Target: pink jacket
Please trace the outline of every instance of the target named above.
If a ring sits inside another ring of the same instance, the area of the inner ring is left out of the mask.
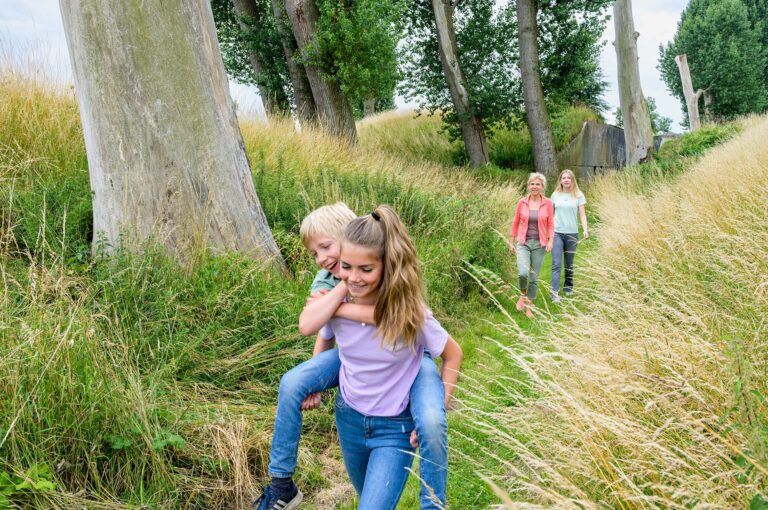
[[[552,201],[542,195],[541,202],[538,212],[538,222],[539,240],[542,247],[545,247],[548,241],[554,237],[554,211]],[[529,218],[529,195],[519,200],[516,209],[511,231],[511,238],[516,239],[521,244],[525,244]]]

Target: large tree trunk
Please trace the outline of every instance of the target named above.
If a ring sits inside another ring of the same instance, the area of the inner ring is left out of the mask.
[[[315,122],[317,118],[317,109],[304,66],[296,62],[294,57],[298,52],[298,47],[285,13],[285,5],[283,0],[271,0],[273,11],[281,38],[282,45],[287,64],[294,95],[294,99],[299,119],[308,122]]]
[[[108,252],[118,247],[137,248],[143,240],[154,239],[182,257],[203,247],[214,252],[239,251],[279,264],[280,257],[258,199],[230,95],[218,44],[210,5],[207,0],[60,0],[85,138],[93,200],[95,250],[100,240]]]
[[[325,125],[334,135],[344,138],[351,143],[357,143],[357,135],[354,118],[350,105],[337,83],[323,79],[319,69],[311,65],[304,65],[317,109],[320,123]],[[294,36],[298,44],[299,50],[302,54],[312,41],[317,29],[317,24],[319,13],[314,0],[285,0],[286,11],[292,27]]]
[[[634,29],[631,0],[617,0],[614,4],[613,9],[616,39],[614,44],[617,56],[620,103],[624,125],[624,131],[627,156],[627,164],[636,164],[647,160],[651,155],[653,148],[653,132],[648,107],[641,88],[638,63],[637,44],[638,33]]]
[[[450,0],[432,0],[432,6],[434,14],[439,48],[439,55],[444,74],[459,121],[463,139],[472,166],[479,167],[490,163],[483,122],[473,111],[469,102],[469,96],[465,86],[466,81],[459,63],[458,50],[453,22],[453,6]]]
[[[556,176],[557,166],[555,148],[541,83],[536,18],[537,8],[534,0],[517,0],[518,37],[520,50],[520,67],[522,80],[524,100],[528,126],[532,141],[535,170],[549,176]]]
[[[247,50],[249,61],[251,65],[267,116],[290,113],[290,103],[287,95],[282,87],[274,88],[263,82],[264,72],[263,67],[256,52],[251,49]],[[239,25],[242,31],[248,34],[252,32],[253,28],[249,23],[253,20],[259,20],[261,16],[255,0],[232,0],[234,9],[237,16]]]
[[[686,54],[682,54],[675,57],[676,62],[681,76],[682,85],[687,107],[690,131],[692,132],[700,129],[699,104],[699,100],[704,91],[700,89],[694,93]],[[709,102],[706,106],[709,107]]]

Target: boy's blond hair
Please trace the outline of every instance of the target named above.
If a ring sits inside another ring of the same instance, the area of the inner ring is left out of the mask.
[[[310,240],[319,236],[326,236],[339,241],[343,238],[344,232],[348,224],[358,216],[343,202],[339,202],[334,204],[320,207],[309,213],[303,220],[300,227],[300,238],[305,247],[308,247]]]

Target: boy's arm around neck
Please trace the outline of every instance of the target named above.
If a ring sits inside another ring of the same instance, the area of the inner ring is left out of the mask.
[[[341,282],[332,290],[326,294],[316,298],[309,298],[299,318],[299,330],[302,335],[307,336],[315,334],[332,318],[339,306],[343,301],[347,294],[347,288],[345,283]]]
[[[374,313],[375,309],[375,305],[365,305],[350,303],[342,303],[335,312],[335,316],[358,322],[376,325],[375,324]]]

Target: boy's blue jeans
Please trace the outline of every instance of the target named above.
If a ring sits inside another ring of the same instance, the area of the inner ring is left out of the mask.
[[[394,510],[403,492],[414,456],[414,449],[410,445],[409,438],[415,426],[409,408],[396,417],[380,417],[366,416],[356,411],[345,402],[342,396],[338,393],[335,409],[336,424],[345,466],[354,487],[360,498],[358,510]]]
[[[422,510],[444,507],[446,499],[447,471],[447,424],[444,403],[444,388],[436,364],[426,353],[422,359],[419,372],[412,386],[410,406],[419,440],[421,488],[420,497]],[[301,402],[310,394],[337,386],[340,363],[337,349],[331,349],[321,353],[287,372],[281,379],[279,391],[277,412],[270,456],[269,475],[275,477],[291,477],[295,471],[302,421]]]

